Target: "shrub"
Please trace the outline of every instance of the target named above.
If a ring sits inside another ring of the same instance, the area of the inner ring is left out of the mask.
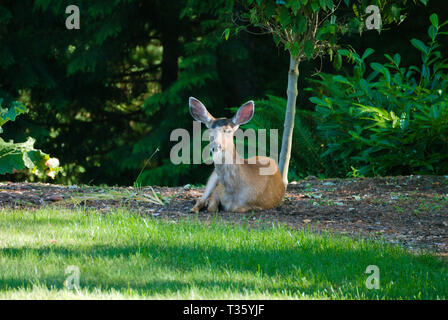
[[[7,142],[0,138],[0,174],[12,173],[16,173],[26,168],[30,169],[35,174],[39,176],[44,176],[45,174],[53,178],[56,172],[59,171],[59,162],[57,159],[53,158],[39,150],[34,149],[35,140],[30,137],[24,143],[15,143],[12,141]],[[3,132],[1,127],[8,121],[14,121],[17,116],[26,112],[26,108],[18,102],[13,102],[10,108],[2,108],[2,99],[0,99],[0,133]]]
[[[438,174],[446,174],[448,170],[448,86],[447,61],[443,59],[436,37],[448,34],[440,30],[448,21],[439,25],[437,14],[433,14],[430,18],[431,24],[428,30],[429,41],[425,43],[417,39],[410,40],[413,47],[421,52],[422,63],[421,67],[413,66],[407,67],[401,66],[401,55],[385,55],[387,62],[383,64],[376,62],[370,63],[372,72],[366,76],[365,59],[375,51],[368,48],[362,56],[348,50],[339,50],[339,54],[345,57],[354,64],[353,73],[342,75],[321,74],[319,80],[315,80],[320,86],[321,93],[309,99],[315,104],[315,116],[318,130],[325,142],[325,149],[321,158],[333,161],[334,165],[329,175],[345,175],[348,171],[363,175]]]

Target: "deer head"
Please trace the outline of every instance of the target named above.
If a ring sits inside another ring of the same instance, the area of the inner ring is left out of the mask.
[[[203,123],[204,123],[209,130],[210,144],[211,149],[215,163],[219,160],[225,158],[226,163],[233,160],[237,155],[233,141],[233,137],[235,132],[240,126],[249,122],[253,116],[254,112],[254,101],[249,101],[245,103],[240,107],[235,115],[231,119],[223,118],[216,118],[211,115],[203,104],[197,98],[189,97],[189,109],[191,114],[194,119]]]

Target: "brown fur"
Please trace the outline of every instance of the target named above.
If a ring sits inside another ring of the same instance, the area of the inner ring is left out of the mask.
[[[215,169],[210,177],[203,195],[201,199],[197,201],[191,211],[198,212],[205,207],[210,211],[217,211],[220,204],[226,211],[241,212],[252,210],[264,210],[272,208],[281,204],[285,189],[279,169],[274,160],[270,158],[258,156],[243,160],[238,154],[233,143],[233,135],[240,125],[248,122],[253,114],[253,102],[251,101],[243,105],[232,120],[223,118],[215,119],[197,99],[190,98],[190,112],[194,118],[205,123],[211,131],[211,146],[215,148],[214,155]],[[265,172],[269,169],[269,175]],[[233,161],[224,161],[224,159]]]
[[[216,212],[219,207],[219,203],[226,211],[243,212],[250,210],[266,210],[277,206],[281,204],[285,189],[280,172],[274,160],[266,157],[257,156],[254,163],[254,158],[246,159],[242,160],[240,164],[215,164],[215,170],[212,175],[216,173],[218,177],[218,181],[209,198],[204,201],[201,198],[191,210],[198,213],[205,206],[211,212]],[[276,169],[274,174],[270,175],[260,175],[260,168],[267,168],[270,166]],[[234,150],[237,158],[236,150]]]

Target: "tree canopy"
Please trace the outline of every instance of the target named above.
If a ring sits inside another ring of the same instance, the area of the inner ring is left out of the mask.
[[[325,52],[328,57],[304,62],[298,80],[300,87],[314,86],[308,79],[317,71],[333,71],[345,64],[330,40],[336,35],[331,19],[325,20],[316,39],[330,43],[324,48],[318,43],[310,44],[309,39],[288,44],[287,38],[276,31],[265,33],[272,23],[260,28],[262,16],[271,17],[268,10],[277,10],[278,24],[305,37],[310,24],[301,18],[301,10],[312,10],[317,5],[331,13],[330,3],[337,6],[338,1],[197,1],[189,0],[167,1],[155,0],[77,1],[81,16],[80,30],[70,30],[65,27],[66,8],[72,2],[51,0],[5,0],[0,3],[0,95],[6,106],[17,100],[27,107],[29,113],[4,125],[3,140],[25,141],[30,136],[36,140],[35,147],[59,158],[63,171],[57,178],[56,182],[131,185],[144,167],[139,179],[144,184],[177,185],[188,183],[204,183],[211,170],[205,165],[173,165],[169,159],[170,146],[169,135],[174,128],[192,129],[187,102],[191,94],[205,102],[211,111],[224,116],[232,114],[232,108],[251,98],[267,105],[270,96],[285,97],[289,54],[311,58]],[[347,27],[347,33],[340,29],[338,44],[362,52],[373,46],[377,52],[371,57],[377,57],[393,49],[402,53],[411,64],[419,59],[418,53],[410,53],[405,49],[410,38],[419,38],[426,33],[428,17],[436,10],[441,18],[447,11],[442,2],[434,0],[425,5],[408,1],[402,10],[392,2],[381,9],[385,19],[400,20],[405,13],[408,17],[403,22],[381,31],[369,30],[360,35],[348,31],[357,27],[354,21],[341,17],[339,28]],[[301,126],[298,135],[308,130],[312,135],[316,125],[309,113],[315,106],[307,99],[315,93],[299,90],[298,97]],[[296,149],[291,162],[293,178],[318,173],[323,170],[306,159],[296,144],[303,140],[297,140],[291,147]],[[360,12],[365,0],[348,6],[342,1],[346,13]],[[260,125],[274,125],[275,119],[260,119]],[[6,177],[7,179],[23,179],[27,173]],[[256,109],[255,113],[266,114],[268,109]],[[409,39],[404,39],[400,34],[409,34]],[[291,6],[299,2],[300,8]]]

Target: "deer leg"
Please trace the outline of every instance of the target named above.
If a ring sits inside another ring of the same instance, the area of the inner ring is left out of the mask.
[[[210,212],[217,212],[220,201],[221,201],[224,190],[224,186],[222,184],[218,183],[210,196],[208,203],[207,210]]]
[[[243,207],[239,206],[232,209],[234,210],[230,210],[233,212],[242,213],[244,213],[250,210],[252,208],[247,207]]]
[[[208,181],[204,193],[201,198],[197,201],[195,205],[191,210],[193,212],[197,213],[206,205],[207,201],[215,188],[218,182],[218,177],[215,171],[214,170]]]

